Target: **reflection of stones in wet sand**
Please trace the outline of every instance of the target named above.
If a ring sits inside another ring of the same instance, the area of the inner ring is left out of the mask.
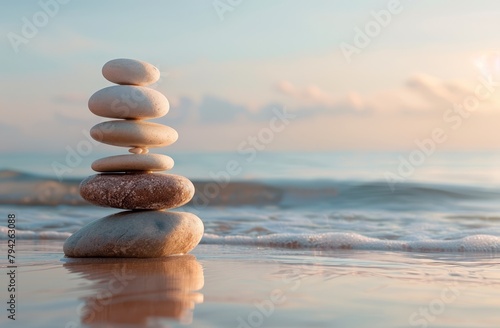
[[[89,325],[116,324],[138,324],[145,325],[148,321],[165,318],[172,318],[183,323],[190,323],[195,304],[203,302],[203,295],[196,291],[201,289],[204,284],[204,277],[201,265],[192,254],[155,259],[90,259],[70,260],[63,265],[71,272],[80,274],[95,284],[91,286],[92,294],[83,298],[85,303],[78,311],[83,324]]]

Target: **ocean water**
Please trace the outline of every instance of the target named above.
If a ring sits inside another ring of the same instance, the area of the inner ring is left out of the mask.
[[[470,152],[436,153],[421,160],[412,159],[409,152],[262,153],[253,156],[234,153],[184,153],[170,154],[177,163],[172,173],[184,175],[195,183],[196,195],[191,203],[176,210],[193,212],[203,220],[206,229],[201,244],[296,250],[351,250],[426,253],[476,253],[487,254],[500,252],[500,152]],[[63,240],[88,222],[115,213],[120,210],[89,205],[78,196],[78,185],[82,178],[93,173],[89,164],[103,154],[98,154],[72,161],[66,154],[32,154],[3,154],[0,165],[0,238],[7,238],[7,214],[16,214],[17,239]]]

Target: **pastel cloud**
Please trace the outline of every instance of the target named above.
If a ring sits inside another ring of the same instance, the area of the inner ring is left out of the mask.
[[[231,149],[237,140],[243,140],[263,126],[275,115],[272,110],[285,108],[296,116],[293,125],[283,133],[281,140],[272,146],[278,149],[292,149],[296,146],[306,149],[341,149],[373,147],[401,148],[435,124],[444,125],[439,117],[456,103],[473,94],[478,82],[472,81],[468,84],[462,81],[442,79],[425,74],[415,74],[403,80],[400,84],[371,93],[353,91],[332,93],[316,85],[301,86],[285,79],[272,86],[274,97],[253,107],[243,100],[238,101],[212,94],[205,94],[199,98],[175,93],[167,95],[171,104],[170,113],[154,121],[177,128],[183,139],[171,149],[198,149],[200,139],[217,146],[220,150]],[[67,145],[76,144],[82,137],[82,131],[88,130],[93,124],[106,119],[93,116],[86,108],[87,93],[61,92],[49,97],[47,110],[43,112],[44,124],[48,127],[47,134],[34,131],[33,127],[40,123],[40,119],[32,115],[34,123],[30,124],[18,120],[3,129],[15,129],[19,141],[6,148],[26,147],[35,136],[40,143],[50,144],[53,149],[63,149]],[[477,114],[483,128],[473,127],[477,132],[474,137],[486,145],[485,131],[493,131],[493,127],[486,129],[487,124],[492,124],[493,119]],[[472,142],[465,138],[466,130],[456,135],[457,143]],[[484,108],[489,108],[500,103],[496,97],[489,100]],[[69,136],[60,140],[53,137],[54,133]],[[307,133],[307,140],[297,137]],[[412,119],[408,120],[408,114],[412,114]]]
[[[281,95],[287,96],[301,105],[297,107],[325,107],[331,109],[321,112],[325,114],[336,114],[355,113],[363,111],[378,113],[415,113],[419,114],[436,111],[442,111],[456,103],[461,103],[466,97],[474,95],[478,82],[474,83],[457,80],[445,80],[426,74],[419,73],[413,75],[406,79],[402,85],[393,88],[382,90],[372,94],[363,94],[353,91],[342,94],[330,94],[317,86],[310,86],[299,88],[289,81],[283,80],[277,83],[274,89]],[[500,105],[500,96],[494,93],[490,98],[482,101],[482,109],[490,109],[494,106]]]
[[[489,111],[500,106],[500,95],[493,89],[492,94],[484,84],[487,79],[482,77],[475,81],[471,81],[467,82],[458,80],[442,80],[426,75],[419,74],[413,77],[408,80],[406,86],[410,89],[418,94],[427,104],[430,109],[448,108],[456,104],[462,104],[468,99],[477,99],[478,103],[478,110]],[[478,89],[481,95],[477,98]]]
[[[275,88],[278,92],[282,94],[293,98],[296,100],[313,103],[326,105],[334,102],[334,100],[329,93],[323,90],[319,87],[315,85],[309,85],[300,89],[289,81],[283,80],[276,84]]]
[[[292,98],[296,104],[295,108],[289,108],[293,111],[299,113],[301,117],[308,117],[318,115],[342,114],[359,113],[367,109],[365,101],[359,93],[352,91],[342,95],[335,95],[323,89],[316,85],[310,85],[303,87],[298,87],[291,82],[286,80],[277,82],[274,88],[279,94]]]
[[[54,103],[58,104],[71,105],[82,106],[82,105],[86,106],[89,96],[82,93],[67,93],[65,94],[61,94],[55,95],[52,99]]]

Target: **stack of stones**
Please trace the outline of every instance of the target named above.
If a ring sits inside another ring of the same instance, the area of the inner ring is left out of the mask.
[[[82,228],[67,239],[64,245],[64,251],[67,257],[158,257],[187,253],[199,243],[204,231],[203,222],[194,214],[183,212],[169,212],[165,210],[182,206],[191,200],[194,194],[194,186],[187,178],[171,174],[157,173],[173,168],[174,162],[169,156],[149,153],[149,148],[168,146],[177,140],[178,134],[173,128],[144,120],[165,116],[169,109],[169,103],[165,96],[159,92],[146,86],[156,82],[160,76],[159,70],[149,63],[130,59],[116,59],[110,61],[103,66],[102,72],[104,77],[111,82],[118,84],[100,90],[91,96],[88,104],[91,112],[99,116],[117,119],[97,124],[90,131],[92,138],[106,144],[123,147],[129,147],[130,154],[106,157],[92,163],[92,169],[101,173],[89,177],[80,183],[80,193],[83,198],[95,205],[129,210],[105,217],[92,222]]]

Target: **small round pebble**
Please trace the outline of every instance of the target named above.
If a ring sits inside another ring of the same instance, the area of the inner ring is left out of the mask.
[[[133,154],[147,154],[149,152],[148,148],[145,148],[136,147],[129,149],[129,152]]]
[[[138,85],[142,86],[152,84],[159,80],[160,76],[159,70],[151,64],[143,61],[132,59],[121,58],[119,59],[114,59],[109,61],[103,66],[102,71],[103,76],[109,81],[117,84],[128,85]]]

